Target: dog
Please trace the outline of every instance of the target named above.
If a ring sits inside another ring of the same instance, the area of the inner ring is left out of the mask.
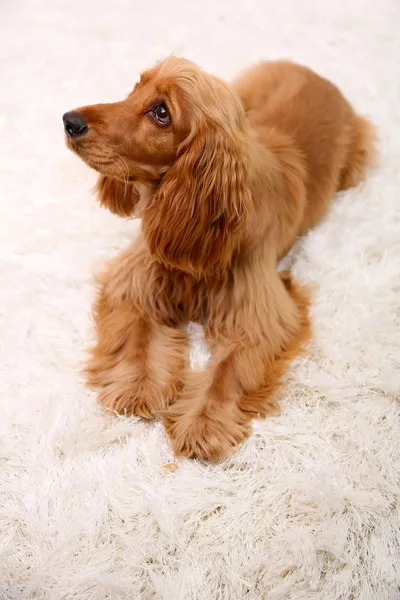
[[[224,459],[250,434],[252,420],[277,411],[276,390],[292,359],[302,351],[310,333],[307,293],[293,282],[289,273],[278,273],[277,264],[297,240],[326,214],[336,192],[359,184],[373,158],[374,129],[368,120],[357,114],[335,85],[305,67],[288,61],[262,62],[248,69],[231,86],[183,58],[171,56],[144,72],[132,91],[123,101],[82,107],[63,115],[67,146],[99,174],[97,188],[100,204],[121,217],[141,217],[141,233],[132,245],[108,263],[99,278],[99,292],[94,311],[97,340],[86,365],[88,383],[99,389],[99,400],[106,409],[149,419],[161,416],[176,455],[212,460]],[[186,326],[189,321],[202,323],[213,358],[203,371],[191,372],[187,364],[188,336]]]

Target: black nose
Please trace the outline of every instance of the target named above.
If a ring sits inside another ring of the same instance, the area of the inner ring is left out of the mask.
[[[88,131],[88,127],[82,115],[78,112],[71,111],[73,112],[68,112],[63,115],[64,128],[67,135],[71,138],[83,135]]]

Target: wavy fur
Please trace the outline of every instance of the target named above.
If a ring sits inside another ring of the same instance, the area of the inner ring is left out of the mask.
[[[189,61],[171,56],[144,74],[132,93],[120,103],[79,108],[88,125],[88,134],[68,142],[73,150],[101,173],[98,188],[101,203],[120,216],[142,215],[142,234],[130,247],[108,265],[101,279],[95,314],[97,340],[87,367],[88,382],[100,388],[100,401],[109,408],[150,418],[161,414],[176,454],[215,460],[223,458],[248,436],[252,418],[265,416],[277,409],[275,393],[290,361],[299,353],[309,336],[308,297],[286,274],[278,274],[277,263],[297,239],[324,216],[337,190],[359,183],[373,155],[373,128],[355,112],[336,87],[307,68],[288,62],[262,63],[247,71],[231,86],[207,74]],[[204,372],[188,373],[186,324],[190,320],[202,323],[214,356]],[[162,102],[172,119],[164,125],[156,121],[153,108]]]

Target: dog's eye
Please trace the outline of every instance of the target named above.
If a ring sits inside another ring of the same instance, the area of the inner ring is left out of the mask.
[[[167,125],[171,123],[171,117],[169,112],[165,104],[161,103],[151,109],[151,114],[156,122],[161,125]]]

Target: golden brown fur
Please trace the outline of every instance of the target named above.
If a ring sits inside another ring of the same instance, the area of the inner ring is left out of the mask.
[[[78,109],[88,125],[88,133],[68,141],[71,148],[101,174],[97,185],[101,203],[120,216],[142,216],[142,233],[129,249],[110,262],[99,281],[100,289],[95,310],[97,340],[87,367],[88,381],[100,389],[100,401],[108,408],[149,418],[161,414],[176,454],[211,459],[222,459],[249,435],[251,420],[276,410],[274,393],[290,359],[299,353],[309,334],[306,295],[292,283],[289,274],[277,274],[277,263],[298,238],[325,215],[336,191],[359,183],[371,158],[373,133],[369,122],[359,117],[334,85],[304,67],[288,62],[264,62],[247,71],[231,86],[207,74],[188,60],[171,57],[144,73],[132,93],[122,102]],[[190,320],[202,323],[214,357],[203,372],[188,373],[186,324]],[[172,122],[159,124],[164,114],[160,101],[167,109]]]

